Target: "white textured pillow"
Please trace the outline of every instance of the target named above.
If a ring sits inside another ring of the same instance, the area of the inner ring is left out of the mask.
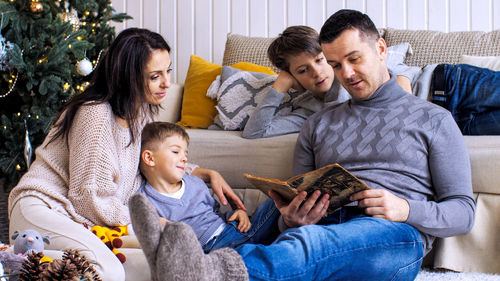
[[[462,55],[460,58],[459,63],[462,64],[467,64],[483,68],[487,68],[496,71],[500,71],[500,56],[476,56]]]

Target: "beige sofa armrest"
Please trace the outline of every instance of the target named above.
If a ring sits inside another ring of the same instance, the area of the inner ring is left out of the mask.
[[[158,113],[155,117],[155,120],[158,121],[175,122],[179,121],[180,117],[182,101],[183,89],[183,84],[178,84],[176,83],[171,85],[171,87],[167,90],[167,94],[164,100],[161,105],[162,107]]]

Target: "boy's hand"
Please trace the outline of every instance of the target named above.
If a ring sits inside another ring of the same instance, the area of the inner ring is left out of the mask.
[[[272,87],[277,91],[281,93],[285,93],[291,88],[292,88],[299,91],[303,91],[305,90],[302,86],[288,71],[282,70],[279,73],[277,78],[274,83]]]
[[[163,228],[164,227],[166,226],[166,225],[169,221],[162,217],[160,217],[160,222]]]
[[[238,225],[237,230],[240,232],[248,232],[251,226],[251,223],[248,216],[246,212],[240,209],[237,209],[228,220],[229,221],[235,221],[235,220],[239,222]]]

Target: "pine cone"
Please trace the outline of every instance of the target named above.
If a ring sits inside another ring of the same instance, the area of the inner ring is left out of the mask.
[[[101,281],[100,277],[99,276],[91,264],[87,261],[85,256],[81,255],[77,250],[67,250],[63,255],[63,260],[67,260],[71,261],[71,263],[75,265],[79,274],[84,277],[82,277],[82,279],[87,278],[87,280],[92,281]]]
[[[82,273],[83,269],[87,267],[85,266],[88,266],[88,262],[86,261],[85,257],[81,256],[78,250],[68,250],[64,252],[62,260],[68,260],[73,264],[75,265],[78,271],[78,272]]]
[[[59,259],[55,259],[52,263],[50,263],[44,272],[40,273],[39,280],[45,281],[60,280],[66,281],[67,280],[72,280],[76,276],[78,276],[78,272],[75,265],[73,265],[69,259],[64,261]]]
[[[28,255],[22,266],[22,268],[20,271],[19,280],[22,281],[32,281],[39,280],[38,277],[41,272],[44,271],[47,264],[41,263],[40,260],[44,255],[40,252],[41,253],[32,253],[28,254]]]

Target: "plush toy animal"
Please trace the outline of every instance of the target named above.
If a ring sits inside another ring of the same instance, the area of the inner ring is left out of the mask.
[[[29,229],[21,232],[15,231],[11,237],[14,241],[14,254],[22,254],[26,256],[32,252],[42,252],[44,249],[44,241],[48,246],[50,243],[49,236],[43,236],[36,230]]]
[[[22,255],[16,254],[10,251],[0,251],[0,265],[3,265],[3,269],[5,270],[5,273],[19,273],[22,267],[22,265],[25,260],[25,259]],[[4,280],[3,280],[0,278],[1,281],[6,281]],[[0,272],[0,275],[4,274]]]
[[[142,193],[136,193],[131,198],[129,205],[131,219],[135,234],[148,261],[153,281],[170,281],[174,280],[191,281],[206,281],[210,280],[229,281],[248,281],[247,271],[243,260],[235,250],[228,248],[217,249],[205,255],[196,236],[190,225],[180,222],[169,222],[163,229],[158,213],[152,203]]]
[[[91,228],[91,232],[93,232],[96,236],[100,238],[102,242],[106,244],[108,247],[115,255],[120,261],[122,263],[126,263],[126,256],[116,249],[119,248],[123,245],[123,241],[120,237],[128,234],[127,226],[117,226],[112,228],[96,225]]]

